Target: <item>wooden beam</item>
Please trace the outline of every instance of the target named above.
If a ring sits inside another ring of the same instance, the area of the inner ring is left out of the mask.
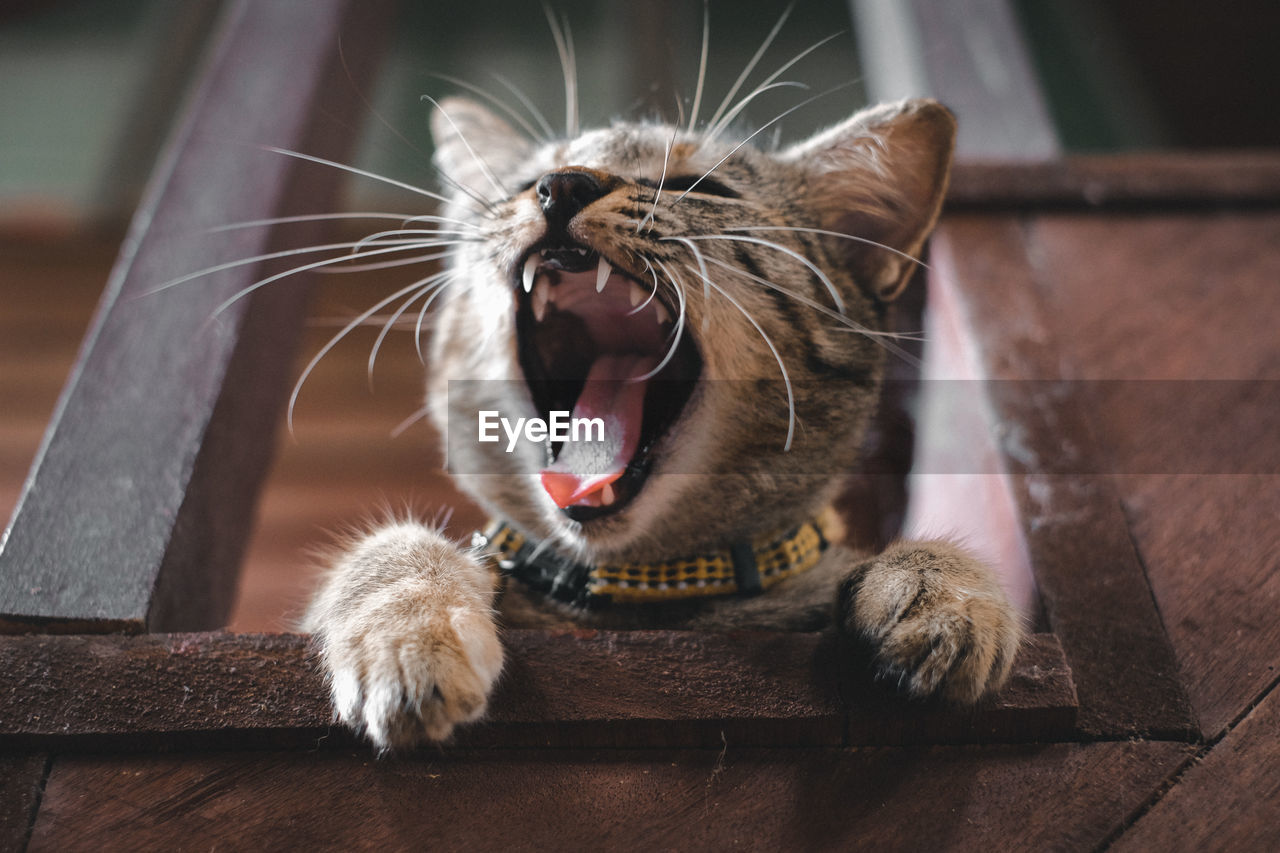
[[[1079,156],[1044,162],[960,163],[954,168],[946,205],[948,210],[1070,210],[1227,208],[1280,206],[1280,152],[1259,150],[1233,152],[1155,153]]]
[[[1055,159],[1062,154],[1058,138],[1010,0],[851,0],[859,49],[872,101],[893,100],[916,96],[933,96],[950,107],[960,120],[956,156],[961,162],[976,160],[1028,161]]]
[[[457,744],[474,747],[719,747],[725,737],[740,745],[776,746],[995,741],[1048,741],[1071,736],[1076,696],[1060,649],[1052,635],[1033,635],[1018,659],[1010,685],[991,702],[973,711],[902,699],[861,670],[850,671],[834,638],[812,634],[707,634],[663,631],[550,633],[512,630],[504,635],[509,658],[486,723],[461,732]],[[0,670],[8,673],[0,692],[0,746],[27,749],[48,746],[65,749],[286,746],[352,745],[352,738],[334,725],[325,689],[302,636],[207,633],[139,636],[21,636],[0,638]]]
[[[293,212],[330,210],[339,173],[260,149],[269,144],[340,160],[354,131],[346,120],[357,102],[364,70],[370,66],[381,12],[355,0],[323,0],[308,5],[305,27],[289,4],[242,2],[229,6],[200,83],[141,204],[0,548],[0,631],[131,631],[205,628],[224,624],[260,478],[270,458],[273,429],[288,376],[292,347],[301,319],[302,292],[295,283],[264,288],[218,312],[219,306],[277,267],[253,263],[162,291],[165,283],[215,264],[265,253],[284,246],[275,229],[248,229],[211,236],[214,227]],[[290,246],[309,243],[305,229],[291,232]],[[336,57],[340,38],[349,62],[345,68]]]

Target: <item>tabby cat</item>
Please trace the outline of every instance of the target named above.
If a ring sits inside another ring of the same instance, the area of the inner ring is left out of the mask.
[[[876,556],[847,550],[828,507],[856,460],[893,341],[877,331],[884,305],[904,289],[939,211],[948,181],[955,131],[953,115],[932,100],[912,100],[871,108],[790,148],[770,152],[712,130],[624,122],[559,141],[529,141],[493,109],[455,97],[437,104],[432,120],[437,166],[452,189],[435,228],[455,237],[433,322],[427,394],[430,417],[449,434],[450,469],[495,522],[465,547],[418,520],[393,520],[353,537],[340,548],[307,616],[340,718],[383,749],[448,738],[457,725],[480,718],[504,664],[498,626],[558,625],[573,620],[601,627],[820,630],[832,625],[869,643],[877,666],[906,692],[971,703],[1003,684],[1020,641],[1019,619],[989,567],[948,541],[901,541]],[[472,440],[482,413],[547,421],[555,410],[602,422],[593,443],[543,437],[517,443]]]

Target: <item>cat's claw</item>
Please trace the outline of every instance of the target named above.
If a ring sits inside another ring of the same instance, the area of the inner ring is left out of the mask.
[[[855,567],[841,587],[839,605],[841,627],[865,640],[873,650],[876,680],[895,684],[902,691],[916,697],[936,695],[967,705],[998,689],[1006,680],[1021,637],[1019,618],[990,570],[976,558],[946,542],[902,543],[896,544],[882,554]]]

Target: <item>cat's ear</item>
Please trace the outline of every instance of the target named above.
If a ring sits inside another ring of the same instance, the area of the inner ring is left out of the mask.
[[[957,125],[951,112],[934,100],[920,99],[881,105],[859,112],[846,121],[783,152],[782,158],[806,170],[805,203],[817,215],[824,228],[884,246],[846,240],[847,260],[858,281],[879,299],[890,300],[902,292],[916,266],[910,258],[917,257],[937,218],[947,188]]]
[[[504,176],[512,174],[530,154],[531,145],[523,135],[486,107],[466,98],[448,97],[437,103],[431,114],[430,125],[435,146],[434,163],[447,179],[482,197],[492,198],[495,192],[494,182],[502,183]]]

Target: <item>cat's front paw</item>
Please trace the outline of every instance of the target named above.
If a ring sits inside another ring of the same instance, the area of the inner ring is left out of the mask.
[[[1007,678],[1021,638],[1020,619],[989,567],[950,542],[899,542],[878,556],[855,566],[840,587],[836,612],[840,627],[870,643],[879,677],[895,682],[899,688],[917,697],[939,694],[952,701],[969,704],[998,689]]]
[[[492,580],[474,556],[461,550],[425,525],[403,524],[381,529],[358,543],[336,561],[333,573],[314,603],[306,622],[329,680],[334,711],[342,722],[365,734],[380,751],[447,739],[456,726],[482,717],[502,666],[503,654],[492,612]]]
[[[404,608],[386,601],[385,607],[371,610],[367,625],[354,625],[330,637],[321,653],[330,676],[332,702],[340,721],[365,734],[378,749],[397,749],[449,738],[455,726],[478,719],[486,710],[488,696],[501,668],[502,652],[492,620],[462,613],[406,613]]]

